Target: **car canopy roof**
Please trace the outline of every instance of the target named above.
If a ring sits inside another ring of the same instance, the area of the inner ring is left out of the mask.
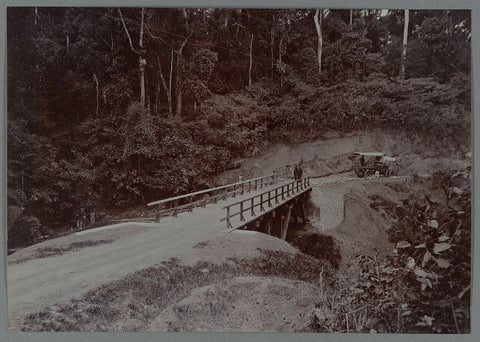
[[[381,157],[385,155],[381,152],[354,152],[355,155],[368,156],[370,156]]]

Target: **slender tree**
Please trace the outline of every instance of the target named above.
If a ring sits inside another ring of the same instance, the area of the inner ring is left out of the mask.
[[[175,52],[177,54],[176,59],[176,79],[175,83],[176,99],[176,117],[180,117],[182,113],[182,95],[183,95],[181,83],[182,74],[181,70],[183,62],[183,50],[188,41],[189,37],[186,37],[182,42],[180,46]]]
[[[318,63],[318,67],[319,75],[321,75],[322,71],[322,49],[323,45],[322,28],[322,22],[324,10],[317,9],[314,16],[314,20],[317,32],[318,38],[318,46],[317,53]]]
[[[126,34],[132,51],[139,56],[139,61],[140,83],[140,102],[143,108],[145,108],[145,69],[146,63],[144,45],[143,47],[144,24],[144,8],[142,8],[141,23],[140,27],[139,42],[139,48],[138,50],[134,48],[132,39],[128,30],[122,13],[119,7],[118,12],[120,16],[122,23],[124,29]]]
[[[400,78],[405,79],[405,70],[407,51],[408,36],[409,16],[409,10],[405,9],[404,29],[403,38],[402,52],[401,61],[401,65]]]
[[[251,73],[252,69],[253,57],[253,32],[251,35],[249,51],[249,71],[248,75],[249,77],[249,81],[248,83],[250,88],[252,82]]]

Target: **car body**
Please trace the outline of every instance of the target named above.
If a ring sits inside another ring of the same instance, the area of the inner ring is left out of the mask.
[[[354,167],[355,174],[359,177],[380,176],[398,176],[399,166],[396,162],[396,158],[387,156],[380,152],[354,152],[354,156],[356,160]]]

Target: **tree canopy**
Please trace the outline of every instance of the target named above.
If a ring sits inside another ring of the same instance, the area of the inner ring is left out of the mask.
[[[322,36],[321,69],[319,74],[318,37],[314,9],[110,8],[10,7],[7,14],[8,90],[8,187],[23,194],[28,212],[53,229],[70,223],[80,207],[123,208],[155,199],[211,186],[212,176],[222,171],[233,159],[252,156],[258,143],[297,142],[313,139],[328,130],[348,131],[377,127],[411,130],[417,134],[452,140],[456,149],[469,144],[470,107],[470,57],[471,25],[470,10],[410,10],[404,79],[400,79],[404,11],[323,9],[320,27]]]

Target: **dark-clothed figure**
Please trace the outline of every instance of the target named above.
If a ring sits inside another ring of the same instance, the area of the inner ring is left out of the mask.
[[[294,179],[297,180],[298,178],[298,167],[299,166],[295,165],[294,172],[293,171],[294,177]]]
[[[297,174],[298,178],[296,179],[301,179],[303,174],[303,170],[301,166],[299,165],[298,164],[298,169]]]

